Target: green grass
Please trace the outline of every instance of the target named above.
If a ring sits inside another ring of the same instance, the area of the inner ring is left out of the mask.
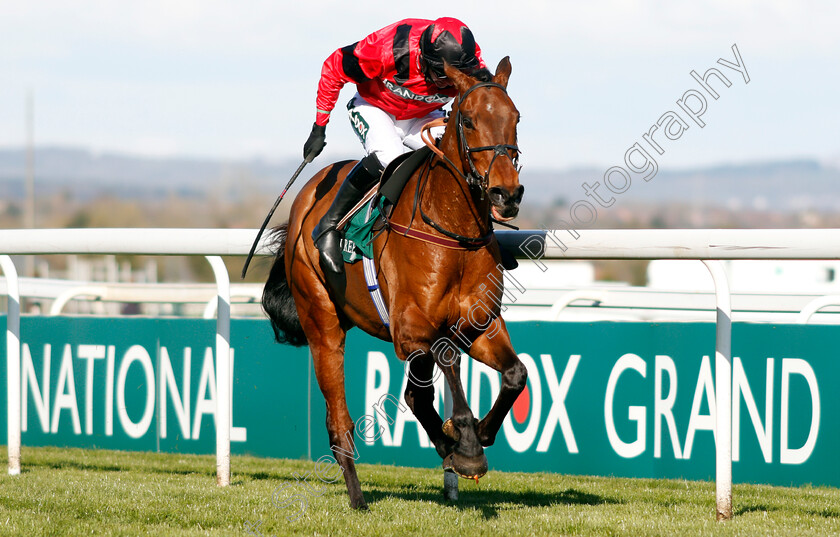
[[[280,493],[284,500],[291,489],[302,493],[303,485],[295,484],[294,471],[303,476],[315,468],[314,462],[234,457],[232,486],[224,489],[215,486],[215,457],[202,456],[25,447],[23,475],[0,477],[0,535],[55,536],[106,535],[161,535],[184,536],[248,535],[245,524],[261,522],[262,535],[439,535],[443,536],[512,535],[840,535],[840,490],[831,488],[787,488],[736,484],[734,491],[734,520],[720,524],[714,520],[714,483],[491,472],[478,485],[461,479],[459,502],[450,505],[442,499],[442,472],[438,469],[419,469],[359,464],[359,472],[370,512],[350,511],[343,480],[327,486],[325,494],[310,500],[303,516],[292,522],[296,507],[276,508],[270,499],[274,490],[285,484],[293,485]]]

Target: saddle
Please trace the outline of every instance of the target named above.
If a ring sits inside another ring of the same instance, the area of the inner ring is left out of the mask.
[[[402,154],[391,162],[383,172],[380,182],[367,193],[339,223],[337,228],[344,231],[344,237],[341,242],[342,254],[346,263],[353,263],[363,258],[372,256],[371,242],[374,234],[382,229],[384,223],[383,214],[388,215],[396,204],[406,184],[412,175],[431,155],[431,150],[426,147]]]
[[[390,214],[400,197],[406,184],[414,172],[430,158],[433,151],[428,145],[418,149],[398,156],[384,170],[379,184],[372,188],[362,199],[339,223],[337,227],[340,230],[344,229],[344,237],[341,242],[342,252],[345,262],[353,263],[365,257],[372,257],[372,239],[384,226],[385,220]],[[503,267],[509,271],[519,266],[514,253],[507,248],[500,245]],[[361,210],[367,208],[366,212]]]
[[[397,202],[406,184],[412,175],[431,155],[432,151],[427,145],[419,149],[399,156],[390,163],[383,172],[383,176],[380,183],[379,192],[384,197],[383,208],[388,212],[385,214],[390,214],[390,211]]]

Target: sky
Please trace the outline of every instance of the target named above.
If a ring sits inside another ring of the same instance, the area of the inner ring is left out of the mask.
[[[626,152],[668,111],[681,112],[677,103],[688,90],[701,90],[691,71],[703,74],[714,66],[730,80],[730,87],[711,81],[720,98],[708,98],[700,124],[692,121],[678,140],[663,139],[660,170],[812,157],[840,167],[840,2],[723,0],[675,1],[602,1],[494,0],[418,3],[320,0],[311,2],[199,0],[147,0],[135,3],[94,0],[34,0],[0,2],[0,148],[17,148],[26,145],[26,100],[30,92],[34,101],[34,139],[37,146],[62,146],[141,155],[280,161],[300,158],[315,115],[315,95],[322,62],[332,51],[402,18],[458,17],[470,26],[491,68],[508,55],[514,68],[508,91],[522,115],[518,139],[526,167],[561,168],[620,165]],[[319,161],[361,156],[361,147],[341,110],[354,91],[352,84],[344,88],[327,132],[327,146]],[[734,44],[750,79],[718,62],[720,58],[735,64]]]

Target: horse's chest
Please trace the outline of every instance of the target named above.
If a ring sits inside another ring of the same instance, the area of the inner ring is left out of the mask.
[[[453,252],[436,250],[420,248],[401,252],[399,256],[385,255],[380,266],[384,269],[388,301],[395,311],[419,309],[429,323],[446,328],[459,322],[483,325],[488,316],[498,316],[503,283],[501,271],[497,270],[492,255],[484,251],[476,252]]]

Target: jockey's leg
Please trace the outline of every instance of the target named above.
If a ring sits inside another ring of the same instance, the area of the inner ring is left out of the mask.
[[[340,244],[341,234],[336,227],[345,214],[359,202],[366,192],[378,182],[381,174],[381,166],[375,155],[369,155],[356,164],[345,179],[330,206],[313,231],[312,238],[320,252],[319,264],[329,279],[329,274],[339,275],[343,273],[344,267]]]
[[[312,237],[320,253],[319,263],[331,287],[335,290],[337,282],[341,281],[344,270],[344,264],[340,248],[341,234],[335,226],[347,213],[381,177],[381,173],[387,164],[403,152],[401,137],[395,125],[396,120],[392,115],[370,104],[357,93],[347,105],[351,125],[364,146],[366,155],[351,171],[340,188],[332,204],[313,231]]]
[[[394,159],[406,151],[402,141],[405,134],[401,126],[404,121],[399,121],[392,115],[370,104],[357,93],[347,106],[351,125],[362,144],[366,155],[375,154],[383,169]]]
[[[422,129],[425,124],[433,120],[445,117],[445,113],[441,110],[436,110],[431,113],[421,118],[410,120],[406,120],[406,124],[403,128],[405,129],[405,135],[403,138],[403,143],[408,149],[415,150],[424,147],[426,143],[422,140],[421,133]],[[434,139],[439,139],[443,134],[445,130],[445,126],[431,128],[430,133]]]

